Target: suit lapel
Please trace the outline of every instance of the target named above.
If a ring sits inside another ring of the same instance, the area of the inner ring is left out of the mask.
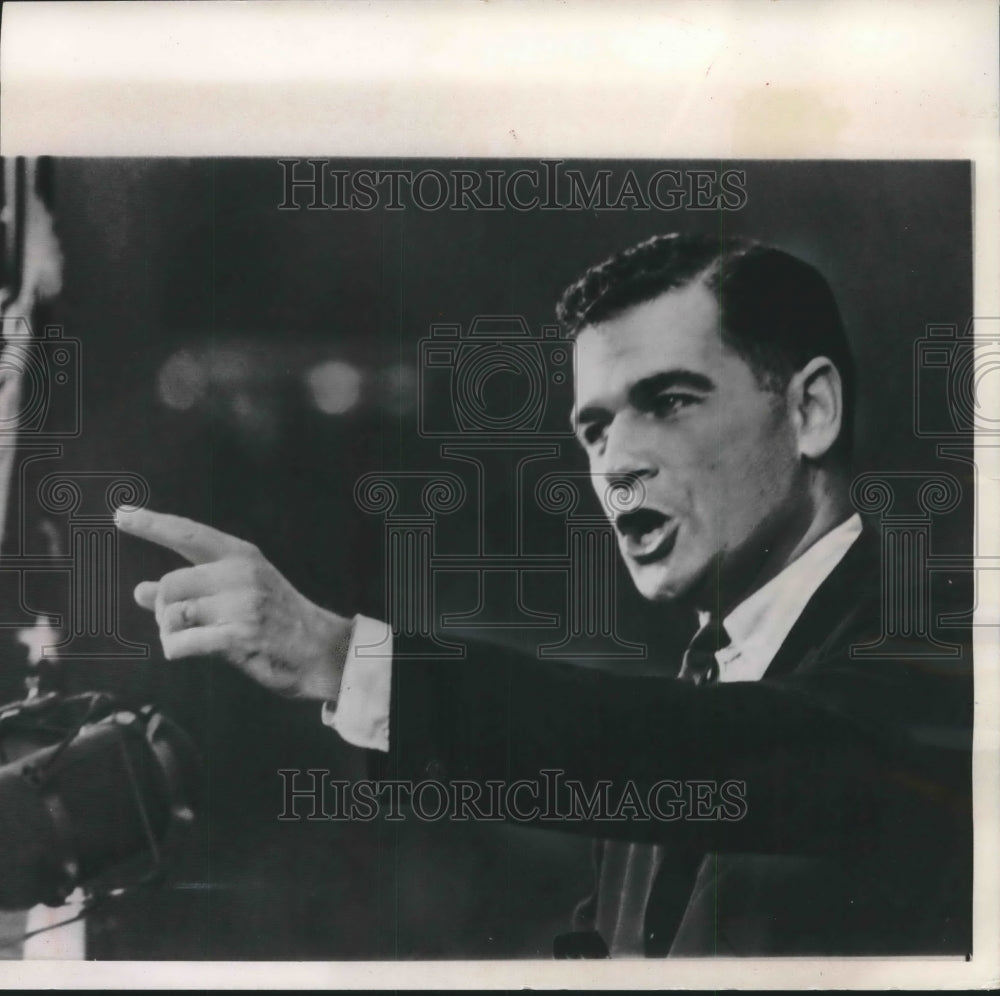
[[[771,678],[791,673],[822,650],[822,641],[836,631],[840,624],[864,609],[877,608],[879,595],[879,580],[881,576],[878,539],[867,526],[839,563],[819,587],[807,604],[769,666],[764,677]]]

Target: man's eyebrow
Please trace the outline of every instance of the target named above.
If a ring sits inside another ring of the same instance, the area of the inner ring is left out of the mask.
[[[708,394],[716,389],[716,384],[710,377],[698,372],[679,368],[653,374],[641,379],[631,386],[628,393],[630,401],[634,404],[644,402],[670,389],[684,388]]]
[[[576,429],[580,427],[599,420],[605,417],[609,414],[608,409],[597,405],[591,405],[579,410],[574,409],[570,414],[570,423],[572,428]]]
[[[644,404],[666,390],[681,388],[707,393],[714,391],[716,387],[715,382],[705,374],[681,368],[655,373],[639,380],[629,388],[629,399],[632,404]],[[608,417],[610,413],[608,409],[600,405],[588,405],[578,411],[571,412],[571,425],[574,429]]]

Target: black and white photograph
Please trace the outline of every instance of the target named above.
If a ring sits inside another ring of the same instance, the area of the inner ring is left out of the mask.
[[[301,154],[85,155],[3,149],[0,382],[0,958],[12,963],[65,959],[104,963],[519,963],[645,965],[707,965],[733,960],[935,960],[960,967],[996,954],[977,943],[975,851],[983,791],[972,775],[996,649],[992,510],[982,502],[983,448],[996,447],[1000,318],[977,311],[977,165],[967,152],[934,156],[362,155],[319,140]]]

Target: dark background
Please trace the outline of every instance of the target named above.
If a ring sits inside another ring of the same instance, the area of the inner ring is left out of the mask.
[[[383,613],[382,522],[357,508],[352,492],[359,475],[373,470],[462,470],[440,458],[437,441],[419,439],[412,393],[387,393],[386,369],[416,367],[418,341],[435,321],[466,324],[478,314],[521,314],[533,329],[552,321],[556,297],[585,267],[652,234],[679,229],[750,236],[779,245],[818,265],[834,287],[858,361],[861,397],[856,423],[858,470],[949,471],[968,483],[958,461],[942,467],[932,442],[915,437],[913,347],[928,322],[964,324],[971,314],[971,173],[965,163],[760,162],[572,163],[585,169],[727,168],[745,168],[748,199],[741,211],[418,211],[281,211],[282,169],[272,160],[56,160],[52,172],[56,225],[65,256],[65,287],[50,314],[82,343],[83,433],[64,447],[63,466],[70,470],[131,470],[149,480],[154,508],[190,516],[252,540],[307,595],[342,612]],[[180,565],[170,554],[127,540],[121,546],[122,635],[154,647],[148,663],[85,661],[65,665],[72,687],[106,687],[158,703],[196,735],[208,762],[200,823],[171,841],[171,872],[166,887],[93,919],[89,953],[112,958],[343,958],[548,956],[552,933],[565,929],[571,904],[589,888],[588,843],[568,835],[493,825],[281,822],[280,768],[325,767],[344,777],[360,773],[360,757],[319,724],[318,707],[278,701],[225,667],[206,661],[167,665],[158,659],[154,626],[127,598],[135,583]],[[324,357],[349,361],[365,374],[359,406],[344,416],[325,416],[309,404],[302,373]],[[217,384],[186,411],[163,403],[163,365],[183,349],[204,365],[206,355],[230,356]],[[621,575],[619,620],[623,637],[647,645],[649,667],[674,630],[670,614],[644,606]],[[971,542],[971,504],[969,500],[935,527],[935,545],[947,552],[967,552]],[[477,598],[467,576],[441,577],[438,611],[472,611]],[[478,523],[460,513],[443,525],[440,540],[448,549],[467,549]],[[527,534],[541,545],[562,534],[562,525],[538,510],[528,513]],[[490,489],[488,519],[517,500],[507,476]],[[526,592],[533,609],[557,609],[560,591],[538,583]],[[340,161],[343,168],[471,164]],[[583,467],[567,442],[564,456],[546,469]],[[502,636],[530,647],[539,634],[512,628]],[[551,401],[569,411],[570,393],[563,389]],[[515,169],[518,163],[490,161],[478,167]],[[945,419],[947,398],[927,399]],[[484,616],[504,611],[487,597]]]

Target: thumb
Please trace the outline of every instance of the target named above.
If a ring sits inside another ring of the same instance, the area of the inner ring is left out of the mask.
[[[157,596],[159,588],[159,583],[151,581],[143,581],[138,584],[134,591],[134,599],[139,606],[150,611],[154,611]]]

